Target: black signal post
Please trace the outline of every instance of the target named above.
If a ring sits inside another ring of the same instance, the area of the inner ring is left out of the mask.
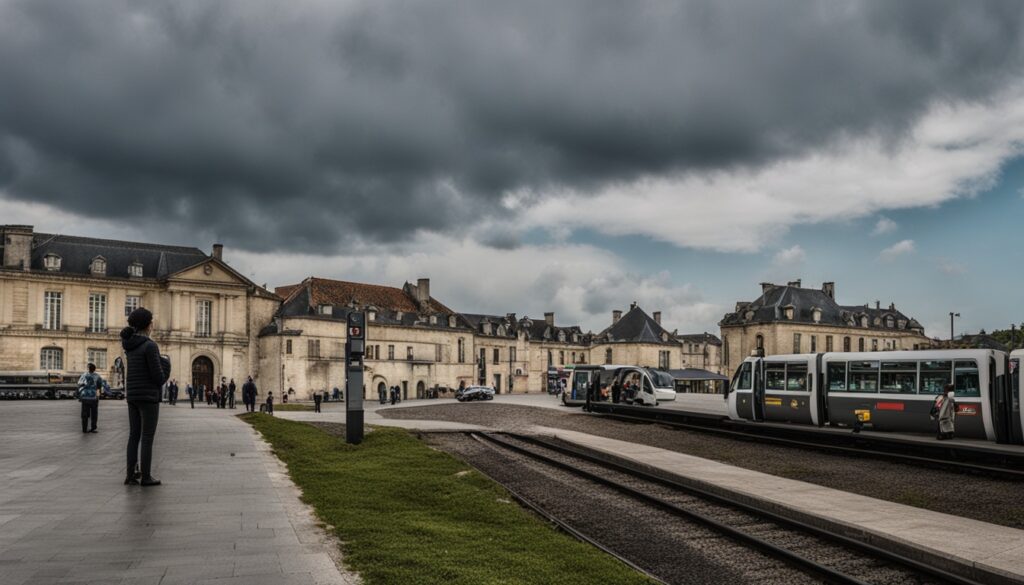
[[[347,316],[346,365],[346,387],[345,391],[346,407],[346,442],[352,444],[358,444],[362,442],[364,434],[363,381],[366,332],[366,321],[364,312],[354,311]]]

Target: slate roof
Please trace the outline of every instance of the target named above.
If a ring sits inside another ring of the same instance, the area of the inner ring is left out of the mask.
[[[722,346],[721,340],[713,334],[705,332],[706,333],[688,334],[680,334],[675,336],[676,339],[682,342],[699,343],[707,343],[710,345]]]
[[[621,316],[619,320],[595,336],[594,343],[644,343],[678,345],[672,333],[667,331],[637,305],[634,303],[628,312]]]
[[[46,271],[43,258],[51,253],[61,257],[61,267],[58,273],[92,276],[91,267],[93,259],[100,255],[107,263],[106,277],[114,278],[129,278],[128,267],[135,262],[142,263],[142,279],[161,279],[208,259],[208,255],[197,248],[131,242],[55,234],[35,233],[33,237],[33,247],[30,266],[31,270]]]
[[[737,303],[736,311],[725,315],[719,325],[724,327],[728,326],[783,322],[814,324],[843,327],[861,327],[861,317],[868,317],[867,329],[900,330],[900,321],[906,330],[915,330],[923,335],[923,328],[919,322],[896,309],[894,304],[887,308],[864,305],[840,305],[822,290],[803,288],[798,286],[766,284],[762,295],[750,303]],[[886,319],[890,315],[894,321],[893,329],[886,327]],[[820,309],[820,321],[814,320],[814,309]],[[793,319],[786,318],[786,309],[792,307]]]
[[[465,330],[469,326],[462,317],[431,296],[427,303],[420,303],[416,298],[416,285],[407,283],[401,288],[311,277],[298,284],[277,287],[274,291],[285,299],[278,311],[278,316],[291,317],[301,316],[345,320],[352,310],[375,311],[373,323],[414,327],[418,326],[445,329],[450,329],[449,317],[456,317],[456,328]],[[331,305],[331,315],[319,314],[318,306]],[[436,323],[430,324],[430,316],[436,317]]]
[[[526,330],[527,338],[531,340],[556,342],[582,346],[589,344],[591,336],[583,332],[579,325],[567,326],[549,325],[545,319],[533,320],[528,317],[523,317],[519,322],[518,326],[520,330]],[[564,341],[559,340],[559,334],[564,334]]]
[[[977,334],[964,334],[954,340],[951,345],[948,341],[941,342],[943,346],[961,349],[989,349],[1008,352],[1009,348],[1004,344],[994,337],[985,333]]]
[[[489,328],[485,331],[482,330],[482,325],[490,324],[494,326],[494,331],[497,332],[497,327],[502,324],[505,328],[505,338],[515,338],[519,331],[519,323],[516,319],[515,314],[511,314],[503,316],[480,314],[462,313],[461,316],[469,326],[473,329],[475,333],[490,336],[497,336],[496,333],[492,335]]]

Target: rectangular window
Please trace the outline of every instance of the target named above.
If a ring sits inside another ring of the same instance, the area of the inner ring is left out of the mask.
[[[465,363],[465,342],[461,338],[457,340],[457,358],[459,363]]]
[[[785,390],[785,363],[769,362],[765,364],[765,387],[769,390]]]
[[[90,293],[89,298],[89,332],[102,332],[106,330],[106,295],[98,293]]]
[[[810,338],[810,352],[812,353],[816,353],[817,351],[817,336],[813,335]]]
[[[747,390],[752,389],[752,366],[750,362],[744,362],[737,373],[736,378],[734,381],[734,389]]]
[[[495,364],[499,364],[500,362],[500,349],[498,348],[494,348],[493,351],[493,358],[492,363]]]
[[[833,352],[833,336],[826,336],[826,352]]]
[[[605,364],[612,364],[613,360],[613,352],[611,348],[607,348],[605,354]]]
[[[442,361],[442,347],[440,344],[436,344],[435,347],[435,361],[439,363]]]
[[[107,349],[99,349],[89,348],[87,351],[87,362],[95,365],[98,371],[102,371],[106,370],[108,366],[107,359]]]
[[[59,330],[62,326],[62,292],[48,291],[44,293],[44,317],[43,328],[50,330]]]
[[[786,389],[790,391],[808,391],[808,369],[806,363],[786,363]]]
[[[865,342],[864,338],[859,338],[858,343],[858,351],[860,352],[864,352],[865,350]]]
[[[580,364],[585,364],[587,363],[586,358],[586,354],[582,352],[580,354]]]
[[[843,344],[843,351],[846,352],[850,352],[851,350],[851,338],[849,337],[844,337]]]
[[[915,394],[917,391],[916,387],[917,383],[917,362],[897,362],[885,361],[881,363],[881,376],[880,391],[888,393]]]
[[[125,302],[125,317],[129,316],[131,313],[133,311],[139,307],[141,303],[141,297],[134,295],[127,295]]]
[[[847,366],[846,362],[829,362],[826,369],[827,375],[827,387],[830,392],[846,390],[846,374]]]
[[[559,352],[559,364],[565,364],[565,354],[564,350]]]
[[[878,389],[879,362],[875,361],[857,361],[849,363],[849,371],[848,390],[851,392],[862,392],[875,393]]]
[[[388,345],[388,360],[393,360],[395,359],[395,355],[394,351],[395,349],[394,345]]]
[[[47,370],[63,370],[63,350],[59,348],[42,348],[40,356],[40,369]]]
[[[407,360],[411,361],[414,359],[413,348],[412,346],[407,346]]]
[[[920,393],[936,395],[940,394],[944,391],[944,387],[952,382],[952,361],[925,361],[920,363]]]
[[[575,351],[571,353],[571,363],[576,363],[576,353]]]
[[[320,340],[309,339],[307,342],[307,351],[308,357],[315,358],[320,358]]]
[[[878,339],[872,339],[872,351],[878,351],[879,344],[878,343]]]
[[[793,338],[793,353],[797,354],[801,352],[801,333],[794,333]]]
[[[964,361],[959,360],[954,363],[955,371],[955,397],[976,397],[980,396],[979,370],[977,364],[974,360]]]
[[[659,369],[670,369],[670,351],[663,350],[659,352]]]
[[[210,337],[212,329],[212,301],[208,300],[200,300],[196,302],[196,337]]]
[[[286,340],[286,354],[292,354],[292,341],[293,340],[290,339]]]
[[[515,363],[517,361],[517,357],[516,348],[514,347],[510,347],[509,350],[509,360],[511,363]]]

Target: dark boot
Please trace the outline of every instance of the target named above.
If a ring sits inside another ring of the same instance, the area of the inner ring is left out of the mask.
[[[141,479],[141,485],[144,487],[161,485],[161,481],[150,476],[151,477],[145,477]]]

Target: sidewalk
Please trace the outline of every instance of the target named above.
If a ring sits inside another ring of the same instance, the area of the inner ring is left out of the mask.
[[[338,546],[320,530],[278,461],[250,427],[233,416],[243,410],[189,409],[187,401],[175,407],[162,404],[154,454],[154,473],[165,485],[149,488],[122,485],[128,420],[124,401],[103,401],[100,405],[99,434],[81,434],[78,402],[68,401],[0,402],[0,582],[5,585],[56,584],[238,585],[247,584],[357,584],[358,578],[337,569]]]

